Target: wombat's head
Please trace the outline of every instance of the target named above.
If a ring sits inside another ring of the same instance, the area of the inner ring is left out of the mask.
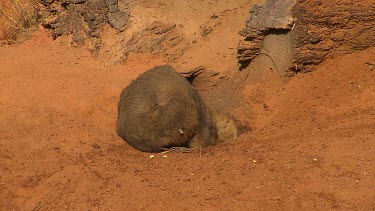
[[[217,143],[220,143],[232,140],[233,139],[238,137],[238,132],[236,124],[233,118],[230,117],[222,113],[215,111],[211,111],[210,114],[215,127],[217,132]]]

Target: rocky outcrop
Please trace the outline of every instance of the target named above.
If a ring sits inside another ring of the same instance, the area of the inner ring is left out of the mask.
[[[267,0],[264,5],[255,5],[252,9],[245,28],[240,33],[245,39],[239,43],[238,50],[238,61],[242,68],[246,68],[259,54],[265,53],[274,60],[281,60],[282,65],[278,66],[285,71],[291,73],[314,70],[314,66],[329,58],[336,57],[344,53],[350,53],[358,50],[362,50],[375,45],[375,2],[368,7],[368,2],[356,1],[344,1],[340,0],[326,1],[319,0],[315,1],[311,1],[299,0],[295,1],[289,0]],[[267,37],[275,37],[271,42],[267,41]],[[274,48],[279,48],[278,53],[272,53]],[[280,53],[284,50],[287,53]],[[270,47],[264,49],[266,45]]]
[[[42,25],[53,30],[53,35],[55,38],[63,35],[73,35],[73,41],[80,43],[80,42],[84,42],[87,37],[99,37],[100,35],[98,30],[103,25],[109,23],[115,30],[122,31],[124,30],[129,17],[129,13],[126,9],[122,9],[119,5],[117,0],[39,0],[45,7],[42,13],[43,20]]]
[[[314,65],[318,64],[328,58],[336,57],[344,53],[350,53],[354,51],[362,50],[375,45],[375,2],[368,7],[368,3],[360,1],[344,1],[340,0],[330,1],[305,1],[299,0],[293,8],[293,13],[297,20],[295,30],[293,30],[294,36],[294,44],[296,52],[291,62],[290,69],[295,72],[302,71],[310,71],[314,69]]]
[[[167,61],[171,61],[177,58],[183,54],[187,49],[188,43],[185,41],[183,36],[176,27],[176,24],[170,24],[156,21],[144,29],[138,32],[134,33],[129,41],[124,44],[122,48],[125,50],[125,57],[132,53],[148,53],[154,55],[162,55]]]
[[[289,33],[292,28],[294,24],[294,18],[292,14],[291,15],[291,10],[295,3],[295,0],[269,0],[263,5],[254,5],[250,12],[250,18],[247,20],[245,29],[240,32],[240,35],[244,37],[245,39],[239,43],[238,50],[238,60],[242,68],[247,67],[257,56],[261,54],[264,43],[266,37],[273,34],[282,36]],[[277,42],[272,44],[277,45]]]

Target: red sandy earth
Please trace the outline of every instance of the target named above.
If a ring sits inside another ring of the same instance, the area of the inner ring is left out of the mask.
[[[375,48],[370,49],[324,62],[315,72],[296,75],[280,88],[276,90],[266,84],[247,85],[243,92],[244,103],[251,103],[251,97],[260,93],[268,108],[253,118],[252,129],[232,142],[185,154],[169,153],[165,159],[161,153],[150,159],[150,153],[137,152],[116,135],[117,104],[121,90],[138,75],[148,69],[164,62],[153,59],[140,57],[121,65],[106,67],[83,50],[60,45],[40,30],[33,38],[19,45],[0,48],[0,210],[59,210],[63,209],[78,210],[140,210],[144,209],[169,210],[312,210],[338,210],[342,209],[375,210],[375,68],[365,62],[375,63]]]

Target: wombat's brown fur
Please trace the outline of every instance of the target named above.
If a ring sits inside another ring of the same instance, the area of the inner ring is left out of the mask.
[[[151,152],[155,152],[162,151],[162,148],[177,147],[189,147],[214,145],[219,141],[223,139],[229,139],[237,136],[237,129],[232,119],[216,112],[210,112],[201,98],[193,86],[182,76],[170,66],[165,65],[154,68],[146,72],[141,75],[127,87],[122,91],[118,108],[118,112],[117,133],[133,147],[142,151]],[[219,127],[226,128],[221,132]],[[215,119],[220,120],[215,123]]]

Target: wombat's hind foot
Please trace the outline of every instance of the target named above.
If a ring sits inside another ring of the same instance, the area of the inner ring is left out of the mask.
[[[211,111],[211,116],[213,120],[217,133],[217,143],[219,143],[231,140],[238,137],[238,130],[235,122],[234,119],[222,113],[215,111]]]

